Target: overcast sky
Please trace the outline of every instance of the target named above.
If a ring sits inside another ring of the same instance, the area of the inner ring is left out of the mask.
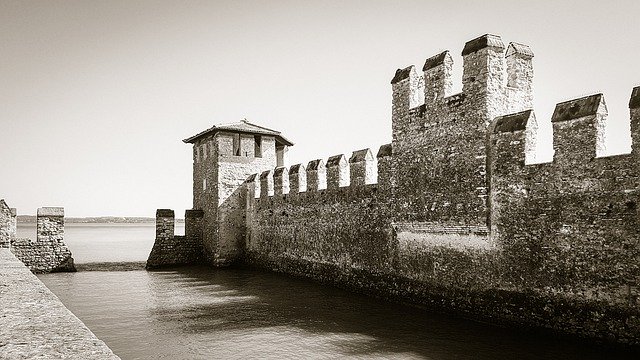
[[[555,103],[603,91],[610,112],[608,132],[611,152],[629,151],[628,100],[633,86],[640,85],[640,24],[640,1],[313,1],[24,1],[1,0],[0,7],[0,195],[21,214],[32,214],[41,206],[65,206],[67,216],[154,216],[156,208],[174,208],[178,215],[191,206],[191,148],[180,140],[218,123],[244,119],[279,130],[296,144],[290,151],[291,164],[370,147],[374,150],[391,140],[391,80],[396,68],[414,64],[420,69],[425,59],[448,48],[454,56],[457,88],[461,88],[461,52],[465,42],[487,32],[501,35],[506,45],[510,40],[530,45],[534,52],[536,112],[540,125],[547,125]]]

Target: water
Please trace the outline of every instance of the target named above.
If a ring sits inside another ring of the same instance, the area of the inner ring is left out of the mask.
[[[510,330],[434,314],[418,309],[383,302],[307,281],[270,273],[242,270],[216,270],[200,266],[162,271],[90,271],[41,275],[40,279],[100,338],[124,359],[155,359],[340,358],[463,359],[594,359],[637,358],[632,355],[609,351],[592,345]],[[73,255],[80,261],[139,259],[126,248],[138,249],[146,246],[145,259],[152,242],[147,238],[129,238],[133,233],[154,235],[153,225],[136,225],[143,228],[132,232],[130,226],[111,225],[102,227],[73,224],[65,234],[72,252],[83,247],[87,252]],[[101,252],[117,247],[116,254],[94,254],[92,249]]]
[[[155,236],[155,224],[151,223],[133,224],[121,224],[105,223],[99,224],[65,223],[65,242],[71,251],[76,264],[100,262],[129,262],[146,261],[154,242]],[[36,223],[30,223],[26,224],[20,223],[17,229],[17,237],[36,239]],[[184,223],[176,223],[175,234],[184,234]]]

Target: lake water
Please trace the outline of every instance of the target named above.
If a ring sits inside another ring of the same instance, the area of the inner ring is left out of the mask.
[[[71,251],[76,264],[100,262],[129,262],[146,261],[154,242],[155,236],[155,224],[151,223],[141,224],[114,224],[110,223],[98,224],[65,223],[65,242]],[[17,237],[36,239],[36,223],[21,224],[17,227]],[[176,223],[175,234],[184,234],[184,223]]]
[[[427,312],[423,310],[383,302],[307,281],[276,274],[246,270],[218,270],[202,267],[187,267],[162,271],[87,271],[42,275],[38,276],[63,302],[77,316],[118,355],[125,359],[236,359],[327,358],[476,359],[608,359],[639,358],[619,351],[614,352],[598,346],[500,328]],[[155,230],[153,224],[137,225],[102,225],[66,224],[66,240],[78,263],[111,261],[116,262],[145,260],[152,245]]]

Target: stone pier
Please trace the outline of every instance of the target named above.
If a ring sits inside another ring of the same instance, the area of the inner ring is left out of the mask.
[[[104,342],[99,339],[75,316],[61,302],[23,263],[14,256],[8,248],[0,248],[0,294],[2,313],[0,320],[0,359],[119,359],[107,346]]]

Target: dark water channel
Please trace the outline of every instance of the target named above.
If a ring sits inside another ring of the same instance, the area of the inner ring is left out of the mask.
[[[275,274],[244,270],[216,270],[205,268],[182,268],[168,271],[89,271],[66,274],[40,275],[40,279],[100,338],[124,359],[166,359],[327,358],[511,359],[596,359],[639,358],[632,355],[588,344],[504,329],[454,318],[400,305],[391,304],[302,280]]]

